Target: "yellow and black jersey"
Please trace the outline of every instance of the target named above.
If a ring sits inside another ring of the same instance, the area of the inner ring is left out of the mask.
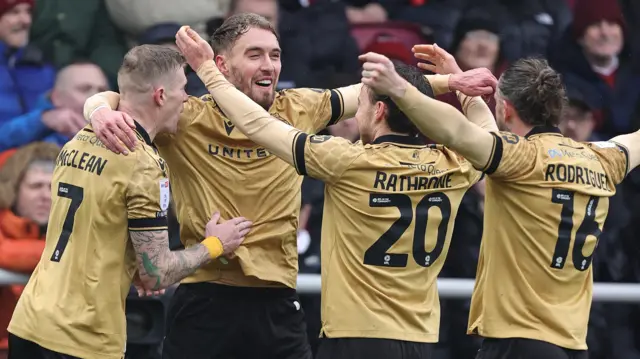
[[[302,179],[292,167],[246,137],[227,119],[209,94],[200,98],[189,98],[179,122],[179,129],[176,135],[159,134],[155,142],[162,156],[171,168],[172,193],[181,227],[180,238],[186,248],[202,240],[205,226],[214,211],[220,211],[222,219],[242,216],[254,222],[253,228],[231,260],[218,260],[202,267],[182,282],[214,281],[223,284],[245,286],[282,286],[295,287],[297,276],[297,229],[300,204],[300,188]],[[314,133],[341,119],[344,114],[344,100],[340,90],[291,89],[278,92],[270,111],[271,115],[283,122],[309,132]]]
[[[320,179],[326,182],[322,236],[322,330],[325,336],[332,338],[342,337],[381,338],[420,342],[438,342],[440,307],[436,280],[447,255],[456,215],[463,196],[467,190],[481,178],[482,173],[457,154],[441,146],[426,146],[416,137],[389,135],[380,137],[371,144],[353,143],[339,137],[312,136],[299,132],[292,143],[295,167],[299,173]]]
[[[169,205],[170,195],[165,163],[159,156],[144,129],[138,125],[136,131],[140,140],[135,152],[127,156],[117,155],[106,149],[88,125],[63,147],[58,158],[52,181],[52,204],[47,233],[45,250],[18,303],[8,329],[12,333],[50,350],[82,358],[119,359],[124,356],[126,337],[125,299],[128,294],[136,268],[135,252],[129,237],[129,230],[167,230],[166,211]]]
[[[562,136],[556,127],[537,127],[524,137],[505,132],[495,133],[493,153],[485,171],[489,176],[486,187],[484,227],[475,288],[471,308],[468,331],[485,337],[502,338],[520,337],[541,340],[566,348],[578,350],[586,350],[586,336],[593,286],[591,262],[608,212],[609,200],[628,171],[628,151],[624,146],[611,142],[579,143]]]

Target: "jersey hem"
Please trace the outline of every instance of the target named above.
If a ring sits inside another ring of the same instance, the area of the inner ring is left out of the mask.
[[[327,331],[324,327],[322,331],[327,338],[361,338],[384,339],[424,343],[438,343],[439,338],[439,334],[408,333],[404,332],[394,332],[374,330],[341,330]]]
[[[277,287],[277,284],[291,288],[296,290],[297,276],[292,279],[271,278],[270,276],[260,277],[256,274],[245,274],[240,272],[222,273],[218,272],[214,273],[206,272],[190,276],[179,282],[186,284],[194,283],[209,282],[226,285],[249,287]]]
[[[509,334],[502,334],[492,331],[484,331],[478,326],[467,329],[467,334],[472,335],[478,335],[484,338],[506,339],[515,338],[522,338],[542,341],[563,348],[571,350],[588,350],[588,347],[586,343],[580,344],[559,340],[543,333],[537,331],[521,330],[509,330]]]
[[[81,350],[76,347],[72,347],[63,345],[58,342],[51,342],[34,335],[27,334],[27,331],[15,325],[11,325],[8,329],[9,332],[25,340],[31,341],[49,350],[80,358],[87,357],[94,359],[120,359],[124,358],[124,352],[116,354],[107,354]]]

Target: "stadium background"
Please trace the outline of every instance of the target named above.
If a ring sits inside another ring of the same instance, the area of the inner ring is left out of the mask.
[[[115,76],[123,56],[129,47],[142,43],[166,44],[170,47],[179,25],[189,24],[203,35],[211,34],[227,16],[235,12],[255,12],[268,18],[279,30],[283,55],[279,88],[300,87],[331,88],[359,82],[358,53],[374,51],[400,61],[416,64],[409,48],[415,43],[436,43],[453,53],[462,68],[488,67],[498,76],[505,67],[518,58],[535,55],[546,57],[565,79],[569,101],[561,123],[564,134],[581,141],[605,139],[640,128],[640,1],[629,0],[319,0],[69,0],[0,0],[0,201],[0,269],[28,275],[37,262],[43,247],[42,226],[34,218],[48,211],[50,176],[33,184],[27,175],[29,164],[40,154],[58,150],[42,145],[42,141],[62,146],[82,125],[82,104],[88,96],[108,88],[117,90]],[[640,278],[640,243],[640,172],[634,171],[620,187],[611,202],[610,211],[594,262],[594,278],[597,282],[637,283]],[[591,359],[640,359],[640,305],[609,302],[593,302],[588,339]],[[458,216],[451,247],[441,278],[474,278],[481,235],[484,187],[481,182],[466,194]],[[138,298],[133,294],[128,302],[128,358],[156,358],[163,331],[163,317],[171,291],[163,298]],[[303,184],[299,239],[300,273],[320,274],[320,225],[322,218],[323,184],[307,177]],[[473,358],[479,345],[479,339],[465,335],[469,300],[444,298],[438,359]],[[20,283],[0,287],[0,359],[6,346],[6,326],[21,289]],[[319,330],[319,294],[302,294],[311,342],[315,347]],[[352,118],[327,130],[330,134],[356,140],[359,134]],[[207,91],[194,73],[189,72],[188,94],[198,96]],[[11,45],[11,35],[29,31],[29,45],[15,49]],[[171,229],[171,248],[179,248],[178,223],[173,217]],[[443,96],[442,100],[455,104],[455,97]]]

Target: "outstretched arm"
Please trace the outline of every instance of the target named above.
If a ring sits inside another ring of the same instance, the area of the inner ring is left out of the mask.
[[[627,172],[625,175],[640,165],[640,131],[635,132],[615,137],[610,140],[623,146],[627,148],[628,154],[628,165]]]
[[[471,162],[476,168],[483,169],[487,166],[493,150],[494,138],[490,133],[473,123],[469,122],[465,116],[452,106],[424,95],[397,74],[393,65],[389,59],[381,55],[373,53],[368,53],[360,57],[367,62],[363,65],[363,75],[362,82],[374,89],[377,93],[389,95],[406,115],[415,123],[419,130],[433,140],[451,148]]]

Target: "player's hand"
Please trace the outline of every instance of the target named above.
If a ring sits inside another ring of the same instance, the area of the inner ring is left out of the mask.
[[[197,71],[203,63],[214,58],[214,53],[209,43],[202,38],[198,33],[186,26],[182,26],[176,35],[176,44],[190,66],[195,71]]]
[[[126,113],[105,108],[101,108],[94,112],[90,120],[94,131],[99,140],[111,151],[115,153],[127,155],[129,150],[134,151],[137,142],[137,138],[133,130],[135,127],[135,121]]]
[[[154,291],[146,289],[145,288],[137,270],[133,278],[133,284],[137,291],[139,297],[152,296],[160,296],[165,294],[165,289],[157,290],[159,291]]]
[[[455,74],[462,73],[462,71],[458,65],[454,57],[436,44],[431,45],[415,45],[412,49],[416,58],[425,62],[418,63],[418,67],[424,70],[430,71],[437,74]]]
[[[395,67],[391,60],[384,56],[376,53],[370,52],[359,56],[360,61],[364,61],[361,82],[366,85],[372,88],[377,94],[386,95],[393,97],[402,97],[406,91],[408,85],[407,81],[396,72]]]
[[[459,91],[464,94],[471,97],[492,95],[497,87],[498,81],[491,71],[486,68],[478,68],[470,70],[457,74],[452,74],[449,78],[449,88],[453,91]]]
[[[82,115],[68,108],[56,108],[43,113],[41,118],[44,125],[56,132],[64,135],[68,137],[72,137],[87,124]]]
[[[205,237],[214,236],[219,238],[222,243],[223,249],[223,254],[229,254],[235,251],[242,242],[244,241],[245,237],[249,232],[251,230],[252,222],[242,217],[237,217],[221,223],[218,223],[220,218],[219,212],[215,212],[209,222],[207,223],[205,231]]]

